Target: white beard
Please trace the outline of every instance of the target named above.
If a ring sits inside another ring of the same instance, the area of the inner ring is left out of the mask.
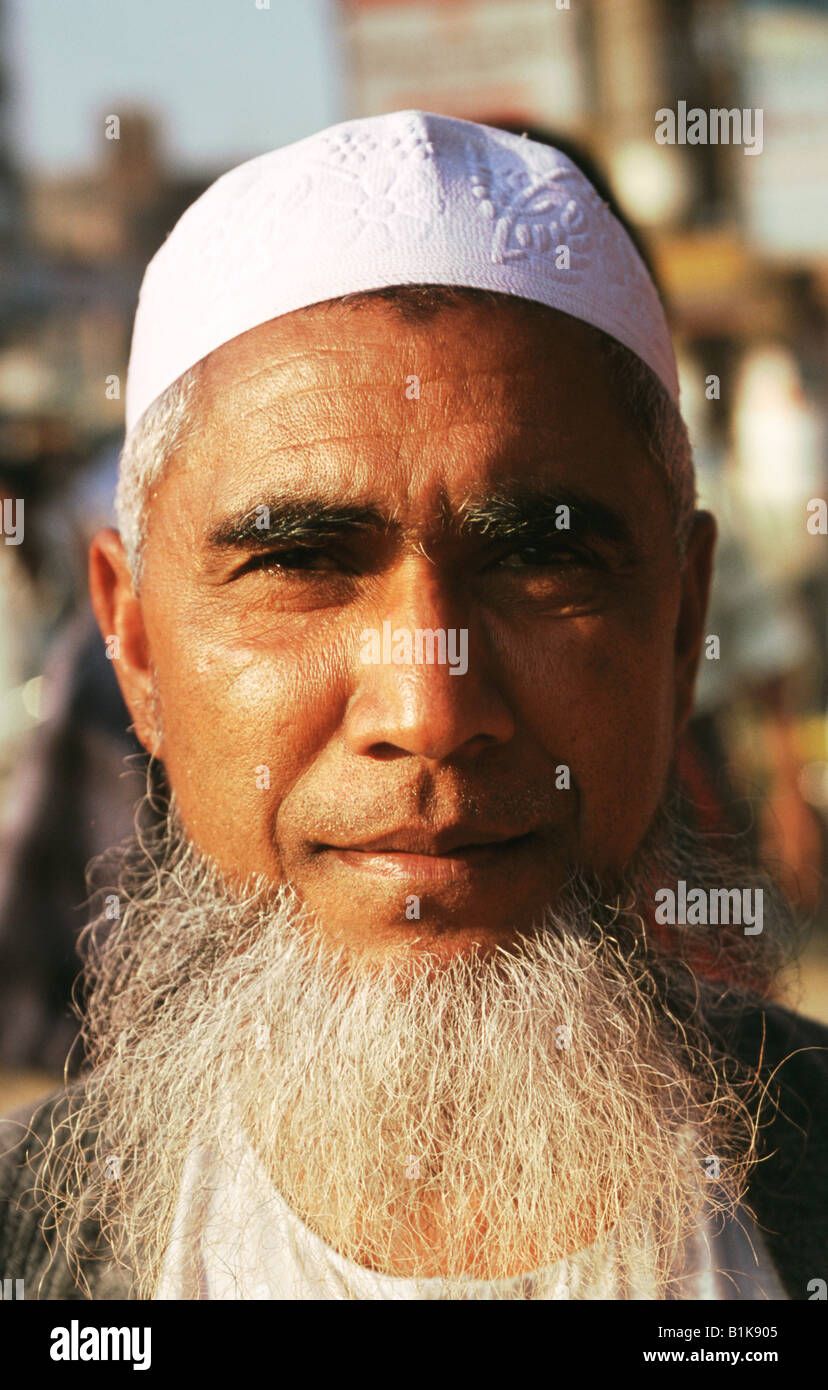
[[[545,1268],[578,1251],[584,1284],[633,1285],[655,1299],[670,1295],[686,1238],[713,1209],[731,1209],[743,1193],[750,1157],[748,1112],[741,1090],[710,1063],[702,1021],[677,1023],[664,981],[705,994],[706,986],[677,961],[654,960],[635,914],[607,913],[599,892],[580,881],[511,950],[448,959],[409,954],[370,966],[331,948],[292,890],[254,881],[244,896],[230,888],[187,841],[173,807],[160,870],[125,873],[120,888],[122,916],[105,937],[91,928],[86,1041],[93,1066],[83,1103],[52,1147],[52,1206],[68,1251],[74,1252],[79,1221],[92,1214],[102,1220],[116,1257],[132,1273],[136,1297],[152,1298],[161,1270],[185,1160],[200,1145],[232,1151],[242,1126],[278,1192],[312,1230],[342,1255],[368,1268],[400,1276],[446,1276],[460,1298],[464,1279],[494,1280]],[[65,1168],[82,1176],[79,1189],[66,1198],[57,1174]],[[87,1166],[79,1145],[86,1128],[96,1135],[95,1161]],[[719,1156],[722,1180],[705,1184],[704,1161]],[[118,1157],[118,1181],[104,1175],[111,1154]]]

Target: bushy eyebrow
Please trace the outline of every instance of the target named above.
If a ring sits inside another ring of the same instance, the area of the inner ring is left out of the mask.
[[[625,548],[633,548],[634,538],[630,525],[620,512],[579,491],[565,488],[548,488],[497,492],[479,500],[469,499],[462,504],[459,514],[459,529],[462,534],[472,532],[496,541],[566,530],[580,537],[600,539]]]
[[[437,526],[446,536],[483,538],[490,541],[526,541],[554,533],[604,541],[630,551],[635,545],[630,524],[618,511],[577,490],[561,488],[504,489],[484,496],[466,498],[455,511],[444,507]],[[207,551],[264,550],[276,544],[309,547],[341,542],[367,532],[390,534],[403,529],[394,515],[374,506],[337,503],[320,496],[280,497],[258,502],[225,517],[210,528],[205,541]]]
[[[226,517],[211,528],[206,537],[206,547],[211,551],[267,548],[276,543],[292,542],[298,545],[322,544],[358,531],[382,531],[388,529],[388,520],[377,510],[369,507],[333,504],[320,497],[287,498],[283,495],[266,502],[260,502]]]

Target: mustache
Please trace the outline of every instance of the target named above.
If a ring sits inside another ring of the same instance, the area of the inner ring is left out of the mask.
[[[303,790],[292,800],[292,815],[306,826],[305,838],[316,843],[348,845],[378,841],[404,831],[412,836],[435,838],[468,833],[467,843],[513,838],[543,827],[560,824],[564,807],[568,814],[579,806],[580,794],[574,777],[565,794],[554,788],[554,768],[544,784],[522,783],[477,789],[453,773],[441,773],[438,780],[425,774],[418,781],[376,782],[362,790],[356,778],[348,783],[347,796],[331,799],[328,791],[321,800],[311,789]]]

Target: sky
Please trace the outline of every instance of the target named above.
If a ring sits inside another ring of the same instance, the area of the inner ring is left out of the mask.
[[[5,0],[4,64],[11,108],[9,122],[13,156],[25,173],[82,172],[98,163],[104,116],[138,103],[161,112],[164,151],[174,169],[195,173],[228,165],[311,133],[345,117],[337,27],[336,0],[269,0],[269,8],[258,8],[255,0]]]

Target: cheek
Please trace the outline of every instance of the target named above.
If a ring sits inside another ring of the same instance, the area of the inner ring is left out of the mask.
[[[280,803],[337,728],[345,708],[347,663],[344,643],[292,633],[290,640],[280,641],[270,630],[266,641],[247,636],[232,640],[203,633],[194,639],[195,624],[187,623],[167,632],[163,659],[156,661],[164,722],[163,758],[188,834],[231,875],[264,872],[281,877],[273,828]]]
[[[578,851],[596,868],[620,867],[639,844],[661,799],[672,759],[674,744],[674,666],[669,615],[663,615],[660,622],[634,628],[596,617],[554,624],[544,641],[535,645],[523,665],[522,709],[531,726],[531,733],[557,761],[567,763],[579,795]]]

